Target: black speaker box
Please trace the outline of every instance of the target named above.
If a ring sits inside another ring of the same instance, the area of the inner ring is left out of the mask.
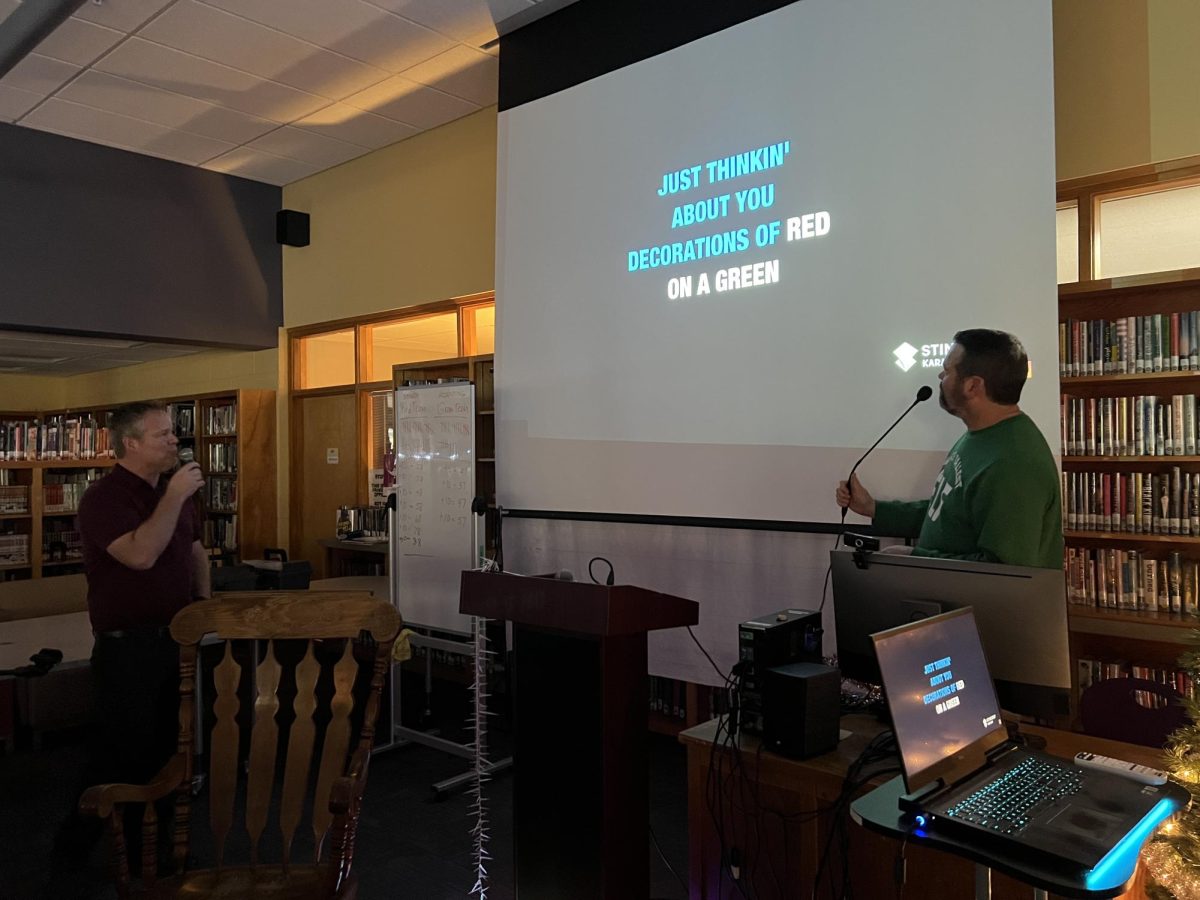
[[[805,758],[823,754],[836,748],[839,737],[840,707],[840,674],[838,670],[821,664],[800,662],[768,669],[763,682],[762,699],[763,741],[766,748],[781,755],[796,758]]]
[[[290,246],[299,247],[309,246],[310,240],[310,214],[293,210],[284,209],[277,212],[276,225],[276,237],[278,243]]]

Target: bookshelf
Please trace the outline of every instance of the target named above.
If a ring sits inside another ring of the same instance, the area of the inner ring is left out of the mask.
[[[0,581],[49,577],[83,570],[75,518],[79,500],[90,482],[104,475],[115,463],[104,426],[110,407],[83,410],[0,413],[0,455],[23,458],[0,458]],[[261,558],[263,548],[277,544],[276,525],[275,392],[270,390],[239,390],[231,392],[165,400],[183,447],[191,447],[207,479],[198,501],[203,518],[205,545],[215,557]]]
[[[1200,386],[1200,270],[1162,274],[1157,282],[1146,276],[1059,285],[1060,371],[1063,455],[1064,527],[1071,650],[1077,689],[1094,678],[1151,670],[1170,681],[1193,630],[1200,624]]]

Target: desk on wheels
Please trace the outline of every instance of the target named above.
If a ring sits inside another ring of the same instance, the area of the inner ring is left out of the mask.
[[[685,731],[679,736],[688,753],[689,897],[693,900],[729,900],[743,897],[720,860],[736,846],[744,879],[751,880],[753,890],[745,892],[762,900],[808,900],[834,817],[827,811],[812,816],[812,810],[829,808],[840,796],[844,773],[883,726],[868,715],[843,716],[841,727],[851,732],[832,753],[806,760],[791,760],[760,749],[759,740],[752,736],[740,736],[740,769],[730,750],[711,746],[718,725],[715,719]],[[911,841],[903,849],[908,868],[904,897],[972,897],[975,889],[975,868],[972,862]],[[896,898],[895,869],[902,843],[851,823],[847,827],[850,868],[854,897]],[[1155,749],[1028,725],[1025,732],[1046,739],[1046,752],[1069,758],[1082,749],[1161,768],[1164,761]],[[1034,889],[998,871],[992,878],[992,896],[998,900],[1031,900]],[[720,836],[707,798],[717,771],[721,771],[722,799],[712,806],[724,825]],[[827,863],[840,885],[843,856],[837,841],[832,842]],[[1125,900],[1145,900],[1141,868],[1124,895]],[[833,898],[828,871],[817,897]],[[878,778],[872,786],[885,783],[895,772]]]

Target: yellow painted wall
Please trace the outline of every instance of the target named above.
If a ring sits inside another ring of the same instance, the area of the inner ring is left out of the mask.
[[[1058,180],[1144,164],[1150,160],[1148,0],[1053,0],[1056,159]]]
[[[1159,161],[1200,154],[1200,6],[1195,0],[1151,0],[1149,7],[1149,59],[1151,160]]]
[[[49,410],[106,406],[134,401],[194,395],[245,388],[278,388],[278,350],[271,349],[262,351],[210,351],[80,375],[64,377],[8,375],[0,377],[0,410]]]
[[[65,379],[45,376],[30,376],[14,374],[0,375],[0,410],[9,411],[20,411],[64,408],[65,404]]]
[[[1195,44],[1200,33],[1200,4],[1193,0],[1053,0],[1057,178],[1063,180],[1200,154],[1200,55]]]
[[[277,389],[278,350],[271,349],[262,351],[209,351],[61,379],[64,383],[65,401],[62,406],[83,407],[109,405],[139,400],[188,396],[244,388]]]
[[[311,214],[311,245],[303,248],[284,248],[283,269],[285,326],[292,327],[426,303],[494,289],[496,109],[492,107],[285,187],[284,206]]]

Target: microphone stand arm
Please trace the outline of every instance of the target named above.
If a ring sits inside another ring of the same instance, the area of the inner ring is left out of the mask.
[[[867,457],[908,414],[924,398],[918,397],[910,405],[853,465],[846,480],[848,490],[852,493],[852,480],[858,467]],[[835,549],[840,542],[845,531],[845,520],[849,506],[842,507],[839,534]]]

